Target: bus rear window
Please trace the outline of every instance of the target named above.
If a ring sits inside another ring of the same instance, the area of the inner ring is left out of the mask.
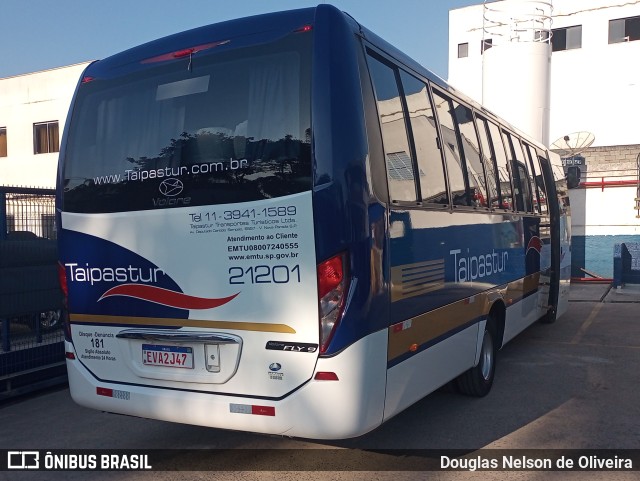
[[[182,61],[151,65],[142,71],[124,77],[102,80],[98,77],[80,86],[73,111],[64,161],[64,210],[72,212],[113,212],[199,205],[234,203],[282,196],[311,190],[310,71],[311,33],[292,35],[271,44],[226,51]]]

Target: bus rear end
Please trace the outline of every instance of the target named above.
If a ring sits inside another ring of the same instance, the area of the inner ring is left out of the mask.
[[[385,386],[361,366],[373,349],[356,342],[334,357],[322,357],[345,303],[349,286],[349,253],[342,251],[317,259],[314,220],[314,179],[311,134],[311,81],[315,10],[310,9],[205,27],[147,44],[88,66],[78,86],[60,156],[58,199],[61,278],[68,294],[67,355],[71,394],[78,404],[106,411],[206,426],[313,437],[345,437],[365,432],[380,423]],[[380,373],[386,370],[386,333],[380,337]],[[360,409],[368,395],[380,400],[378,405]]]

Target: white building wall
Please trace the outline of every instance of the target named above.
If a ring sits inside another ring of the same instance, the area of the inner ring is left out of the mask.
[[[582,25],[582,48],[553,52],[551,62],[551,94],[549,137],[551,142],[569,133],[584,130],[594,132],[596,140],[594,146],[637,144],[640,140],[635,121],[637,117],[634,106],[640,105],[640,62],[635,61],[640,57],[640,41],[612,44],[608,43],[609,20],[636,16],[640,16],[640,1],[616,2],[609,0],[553,0],[552,29]],[[482,103],[482,75],[483,65],[480,46],[483,35],[483,4],[449,11],[449,83]],[[469,58],[458,58],[458,44],[469,42]]]
[[[481,48],[481,44],[483,37],[483,5],[477,5],[449,11],[449,41],[448,64],[448,82],[453,86],[471,97],[478,102],[483,103],[482,89],[483,67]],[[458,58],[458,44],[468,43],[468,57]]]
[[[89,62],[85,63],[7,78],[0,79],[0,127],[6,127],[7,135],[7,157],[0,157],[0,185],[17,186],[55,187],[58,153],[34,154],[34,123],[57,121],[61,138],[70,103],[80,75]]]
[[[594,146],[602,146],[636,144],[640,142],[640,134],[637,128],[637,115],[634,106],[640,105],[640,53],[640,41],[608,44],[609,20],[636,16],[640,16],[640,2],[615,2],[603,0],[554,0],[553,29],[582,24],[582,48],[570,50],[553,52],[551,75],[551,141],[569,133],[582,130],[593,132],[596,138]],[[617,3],[624,6],[604,8]]]

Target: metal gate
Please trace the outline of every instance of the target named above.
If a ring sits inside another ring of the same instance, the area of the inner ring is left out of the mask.
[[[64,338],[61,323],[62,296],[57,279],[57,250],[55,220],[54,189],[22,188],[0,186],[0,399],[66,381],[66,373],[64,363]]]

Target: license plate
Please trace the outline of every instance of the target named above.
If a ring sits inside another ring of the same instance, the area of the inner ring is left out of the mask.
[[[193,369],[193,349],[189,347],[160,345],[142,344],[142,361],[144,365],[160,366],[169,367]]]

